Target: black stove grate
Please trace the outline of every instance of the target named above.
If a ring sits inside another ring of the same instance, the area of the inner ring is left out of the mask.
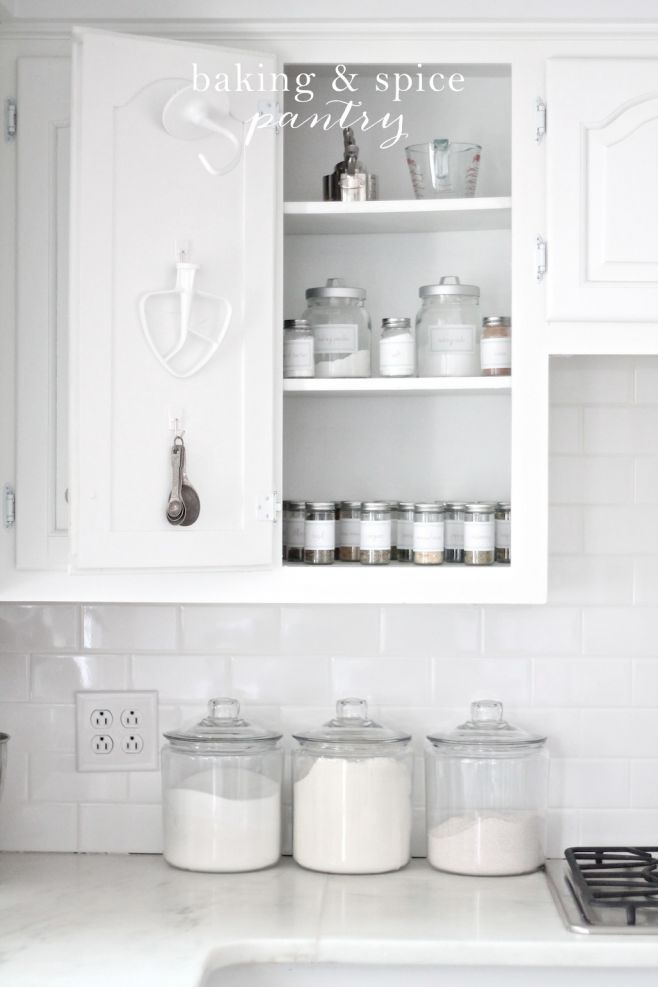
[[[570,867],[575,890],[584,906],[593,909],[621,908],[625,910],[627,925],[635,925],[639,909],[658,909],[658,847],[573,847],[566,850],[565,855]]]

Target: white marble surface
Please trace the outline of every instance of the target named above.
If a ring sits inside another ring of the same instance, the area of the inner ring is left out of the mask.
[[[7,987],[101,987],[119,984],[140,987],[197,987],[207,968],[248,960],[338,960],[366,962],[572,967],[657,967],[658,937],[582,937],[568,932],[561,923],[542,874],[513,878],[466,878],[436,873],[422,860],[395,874],[363,877],[329,876],[303,871],[289,860],[273,870],[241,875],[204,875],[173,870],[157,855],[128,856],[0,853],[0,984]]]

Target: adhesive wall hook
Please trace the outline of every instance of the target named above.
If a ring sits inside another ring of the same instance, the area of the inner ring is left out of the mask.
[[[227,163],[219,167],[212,165],[205,153],[199,153],[198,157],[204,168],[213,176],[224,175],[233,170],[239,162],[242,155],[243,142],[235,133],[221,122],[230,118],[230,104],[228,96],[223,93],[201,94],[195,92],[192,86],[187,86],[171,96],[165,105],[162,115],[163,127],[169,135],[181,140],[198,140],[213,135],[220,137],[230,144],[234,152]]]

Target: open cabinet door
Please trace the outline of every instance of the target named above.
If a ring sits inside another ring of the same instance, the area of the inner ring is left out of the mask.
[[[74,42],[71,236],[71,498],[74,568],[175,568],[269,566],[273,560],[273,522],[269,505],[275,486],[275,328],[280,322],[276,269],[279,244],[276,132],[273,126],[259,127],[247,143],[250,119],[270,108],[271,93],[234,91],[237,71],[263,73],[267,81],[277,69],[272,55],[77,29]],[[177,425],[184,430],[188,477],[199,494],[202,510],[192,526],[173,526],[165,519],[171,480],[171,451]],[[232,92],[218,95],[214,83],[224,73]]]

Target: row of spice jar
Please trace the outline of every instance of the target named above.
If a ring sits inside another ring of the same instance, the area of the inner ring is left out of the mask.
[[[544,830],[547,795],[547,757],[544,736],[529,733],[504,721],[502,703],[491,699],[472,703],[470,719],[456,728],[429,734],[425,753],[426,785],[427,857],[434,868],[457,873],[489,876],[532,872],[544,864]],[[413,771],[410,732],[373,722],[364,699],[348,698],[338,701],[335,717],[318,727],[295,732],[293,758],[293,856],[297,863],[308,869],[332,873],[380,873],[404,867],[410,859]],[[173,866],[194,871],[235,872],[261,869],[276,864],[280,857],[283,759],[281,732],[243,720],[237,699],[211,699],[207,717],[187,729],[169,731],[162,755],[163,779],[164,857]]]
[[[511,374],[511,320],[505,316],[489,316],[483,319],[481,332],[478,311],[480,290],[478,286],[462,284],[457,276],[445,276],[436,284],[422,286],[419,290],[422,303],[413,328],[408,317],[388,317],[383,319],[379,347],[379,364],[381,377],[507,376]],[[371,321],[365,306],[365,289],[347,286],[341,278],[329,278],[325,286],[308,289],[306,295],[308,306],[301,319],[289,319],[284,322],[283,366],[285,378],[366,378],[371,376]]]
[[[286,500],[283,504],[283,561],[322,565],[331,564],[336,561],[376,565],[387,564],[393,561],[436,566],[445,562],[472,565],[489,565],[495,562],[506,563],[511,562],[511,507],[509,503],[411,502],[369,501],[313,502]]]

